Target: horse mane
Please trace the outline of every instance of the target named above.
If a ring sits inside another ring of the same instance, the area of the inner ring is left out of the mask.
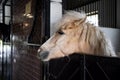
[[[83,22],[85,25],[86,26],[82,25],[85,27],[81,27],[79,28],[83,29],[82,34],[80,37],[81,38],[81,36],[85,37],[81,39],[86,40],[84,41],[89,44],[90,47],[92,47],[93,51],[94,54],[99,55],[103,55],[116,56],[114,55],[115,53],[112,46],[111,42],[100,29],[100,27],[98,26],[94,26],[96,25],[90,24],[91,23],[87,22],[86,17],[87,17],[85,13],[83,11],[81,12],[71,11],[67,11],[60,21],[58,21],[57,26],[57,27],[61,28],[62,25],[70,23],[74,21],[75,23],[81,20],[83,20],[82,24]]]

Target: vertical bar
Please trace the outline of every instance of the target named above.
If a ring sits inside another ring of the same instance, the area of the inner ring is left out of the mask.
[[[115,18],[114,16],[115,22],[114,28],[117,28],[118,27],[117,22],[117,0],[115,0],[115,13],[114,14]]]
[[[97,7],[97,13],[96,11],[98,22],[97,23],[99,27],[99,21],[98,12],[99,14],[98,7],[98,2],[100,1],[96,1],[96,6],[97,4],[96,9]]]
[[[107,24],[106,26],[109,27],[111,27],[112,21],[111,23],[110,17],[112,19],[111,13],[113,9],[112,8],[112,7],[109,6],[111,1],[105,0],[104,2],[104,4],[105,2],[104,7],[106,7],[106,8],[105,12],[106,10],[108,11],[104,13],[106,13],[105,16],[108,15],[109,17],[104,18],[108,20],[105,20]],[[111,8],[111,12],[110,9]],[[113,6],[113,5],[112,4],[112,6]]]
[[[43,25],[43,27],[42,25],[44,32],[43,30],[43,34],[45,39],[44,38],[45,42],[50,36],[50,0],[42,0],[43,2],[43,10],[44,10],[42,14],[43,14],[43,22],[42,20]],[[44,41],[43,40],[43,42],[44,42]]]
[[[43,62],[43,80],[49,80],[49,74],[48,76],[49,72],[49,62]]]
[[[102,26],[104,26],[103,21],[104,23],[103,16],[104,15],[103,8],[104,8],[102,2],[102,0],[100,0],[99,6],[100,4],[99,8],[100,12],[99,14],[100,18],[100,26],[104,27]]]
[[[88,4],[88,13],[91,12],[91,5],[93,4]]]
[[[110,20],[108,24],[109,24],[111,28],[114,26],[114,7],[115,9],[114,1],[116,0],[111,0],[113,1],[107,1],[109,2],[109,6],[111,5],[113,5],[113,7],[110,8],[110,6],[109,8],[109,12],[110,12],[111,19],[108,20]],[[111,8],[113,9],[111,10],[110,11]],[[111,24],[110,25],[110,23],[111,23]]]
[[[94,15],[95,13],[95,18],[97,18],[97,14],[96,16],[97,12],[96,14],[97,8],[97,3],[95,2],[94,1],[95,5],[95,10]],[[97,24],[96,20],[95,23],[96,24]]]
[[[85,5],[86,9],[86,13],[88,13],[88,5]]]
[[[85,55],[81,55],[80,58],[81,56],[80,65],[80,72],[81,76],[80,74],[80,80],[85,80],[85,76],[86,78],[85,73]]]
[[[101,0],[98,2],[98,10],[99,14],[98,12],[99,21],[99,25],[102,26],[101,23],[101,8],[100,10],[101,4],[100,6]]]
[[[85,7],[85,14],[87,12],[87,8],[85,4],[84,9]]]
[[[111,24],[114,24],[110,27],[115,28],[116,28],[116,23],[117,25],[116,21],[117,19],[116,15],[115,15],[117,11],[116,10],[116,0],[114,0],[111,2],[111,6],[112,4],[114,6],[112,10],[112,15],[111,15],[113,19],[111,19],[113,23]]]
[[[86,13],[85,9],[85,6],[83,6],[84,13],[85,11]]]
[[[105,13],[106,15],[105,8],[106,10],[105,4],[105,0],[100,0],[103,2],[101,3],[103,7],[102,10],[103,14],[102,12],[103,16],[102,17],[102,22],[104,27],[107,26],[107,23],[105,19],[106,19],[105,16],[106,18]]]
[[[7,52],[6,43],[4,43],[4,49],[5,61],[5,67],[4,65],[5,69],[4,72],[5,70],[5,79],[8,79],[7,74]]]
[[[67,5],[67,0],[62,0],[62,12],[64,15],[64,10],[67,10],[67,6],[66,3]]]
[[[3,21],[1,22],[5,23],[5,4],[3,3],[2,9],[4,10],[2,11],[3,13],[2,17]]]
[[[99,21],[99,25],[102,26],[101,17],[101,10],[100,6],[101,8],[100,2],[101,4],[101,0],[98,2],[99,7],[98,5],[98,10],[99,14],[98,12]]]
[[[13,0],[10,0],[11,4],[11,17],[10,30],[10,35],[11,33],[10,40],[11,45],[10,43],[11,46],[11,50],[10,61],[10,66],[11,64],[10,69],[10,80],[13,80],[13,74],[12,76],[13,72],[12,73],[13,69],[13,39],[12,41],[13,35],[13,26],[12,28],[13,24]]]
[[[4,46],[3,39],[3,35],[2,37],[2,80],[4,80]]]
[[[96,5],[94,1],[93,5],[94,3],[94,8],[93,13],[96,9]]]
[[[50,0],[42,0],[42,5],[43,3],[42,10],[43,10],[42,15],[42,33],[45,37],[44,41],[45,40],[50,37]],[[47,74],[46,76],[48,69],[48,65],[47,67],[46,63],[43,64],[43,70],[44,68],[43,73],[43,80],[48,80]],[[43,43],[45,41],[41,42]],[[65,5],[64,8],[66,7]],[[49,64],[48,62],[47,64]],[[39,1],[40,0],[38,0],[38,1]],[[63,2],[63,4],[64,4],[64,3]]]
[[[79,13],[81,11],[81,7],[79,7],[78,9]]]
[[[83,9],[83,6],[81,6],[81,11],[85,11]]]
[[[83,5],[81,8],[82,11],[84,11]]]
[[[85,68],[86,64],[86,60],[85,55],[83,57],[84,61],[83,59],[84,71],[83,75],[84,73],[84,80],[86,80],[86,66]]]
[[[112,26],[114,23],[113,13],[114,9],[114,5],[113,0],[111,1],[106,0],[108,1],[105,3],[109,3],[108,4],[107,8],[108,6],[108,12],[110,15],[109,14],[110,17],[108,19],[108,26],[111,27],[112,27]],[[113,7],[109,6],[112,4]]]
[[[87,11],[88,14],[90,12],[90,8],[91,4],[89,4],[87,5],[88,9],[88,13]]]
[[[45,15],[46,19],[46,25],[45,34],[47,40],[50,36],[50,1],[48,0],[46,0],[46,17]]]

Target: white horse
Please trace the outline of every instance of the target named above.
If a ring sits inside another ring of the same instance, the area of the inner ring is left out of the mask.
[[[38,50],[39,57],[44,61],[49,61],[50,59],[62,57],[67,56],[74,53],[78,53],[94,55],[103,56],[116,56],[116,55],[112,47],[110,40],[107,39],[102,31],[97,27],[93,25],[88,22],[86,22],[86,18],[87,18],[86,14],[82,12],[83,13],[79,13],[74,11],[68,11],[58,23],[58,24],[55,26],[59,28],[53,35],[53,36],[44,43]]]

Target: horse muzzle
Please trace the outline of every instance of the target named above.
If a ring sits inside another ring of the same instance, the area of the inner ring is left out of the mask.
[[[42,61],[46,61],[47,57],[48,59],[49,51],[44,51],[41,49],[39,49],[38,52],[38,56]]]

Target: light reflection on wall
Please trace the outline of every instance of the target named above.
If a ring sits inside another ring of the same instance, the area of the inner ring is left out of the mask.
[[[0,58],[2,58],[2,40],[0,40]]]
[[[2,40],[0,40],[0,58],[2,58],[4,56],[4,58],[8,57],[6,58],[10,57],[11,52],[11,48],[10,44],[4,44],[4,46]],[[4,55],[3,54],[4,51]]]
[[[98,23],[98,14],[94,14],[94,15],[87,16],[87,19],[88,21],[96,26],[100,25]]]
[[[4,50],[3,48],[5,55],[4,53],[4,57],[10,57],[11,50],[11,46],[9,45],[4,45]]]

